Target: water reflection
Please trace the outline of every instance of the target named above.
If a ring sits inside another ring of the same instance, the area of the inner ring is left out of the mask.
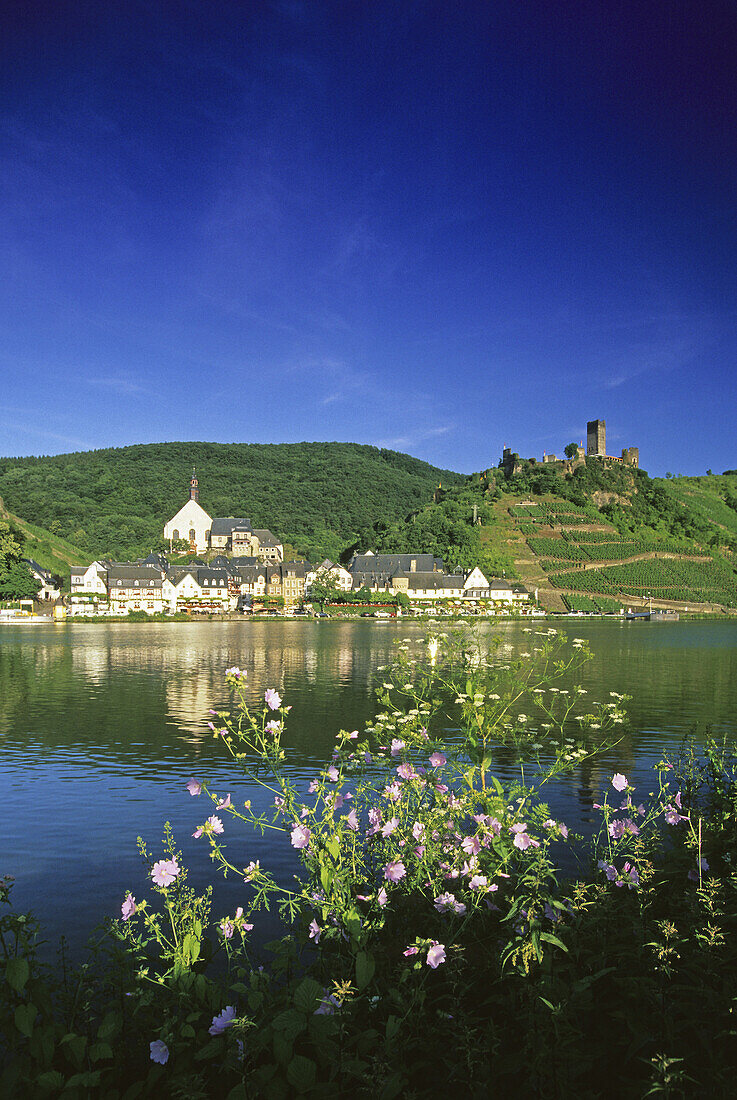
[[[182,842],[195,884],[203,884],[210,869],[206,853],[190,837],[202,809],[183,790],[190,775],[210,776],[216,790],[253,798],[246,784],[234,782],[232,768],[207,729],[209,710],[227,704],[223,670],[234,664],[248,670],[248,698],[258,704],[266,687],[274,687],[292,707],[285,742],[294,776],[305,782],[332,750],[336,730],[360,728],[373,712],[372,683],[376,667],[390,661],[395,638],[423,639],[426,629],[411,624],[249,622],[176,624],[74,624],[46,628],[0,627],[0,786],[5,814],[2,872],[17,875],[16,903],[37,909],[52,936],[62,930],[79,938],[106,914],[116,913],[122,890],[143,881],[134,841],[139,833],[156,843],[165,820],[171,820]],[[551,810],[581,832],[592,829],[599,818],[593,808],[614,769],[625,772],[644,794],[655,787],[652,769],[664,744],[676,745],[693,724],[711,724],[715,732],[734,736],[737,728],[737,623],[632,624],[575,622],[570,634],[587,638],[596,657],[583,674],[588,700],[608,700],[611,691],[629,694],[631,723],[614,751],[586,762],[549,792]],[[238,836],[244,862],[257,857],[285,875],[293,873],[292,852],[263,838]],[[528,651],[538,640],[517,622],[483,627],[487,637],[502,634],[502,659]],[[494,765],[503,779],[518,774],[514,753],[499,753]],[[239,887],[225,884],[223,897]]]

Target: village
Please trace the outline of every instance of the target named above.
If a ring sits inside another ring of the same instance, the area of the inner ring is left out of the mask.
[[[401,554],[356,553],[345,566],[326,559],[315,565],[305,561],[284,561],[284,545],[270,530],[254,528],[246,517],[210,517],[199,502],[199,481],[193,471],[186,503],[162,530],[171,550],[170,556],[154,553],[136,562],[97,561],[71,568],[70,593],[62,614],[73,617],[181,614],[197,615],[270,613],[291,616],[305,614],[327,617],[326,607],[380,618],[430,608],[462,609],[487,614],[533,611],[534,593],[503,578],[487,578],[480,569],[448,571],[442,559],[421,551]],[[181,564],[169,559],[182,556],[182,551],[197,555]]]

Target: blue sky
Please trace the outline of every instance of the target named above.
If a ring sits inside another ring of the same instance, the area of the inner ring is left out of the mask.
[[[0,455],[48,454],[141,442],[186,439],[255,442],[346,440],[391,447],[460,471],[495,465],[506,442],[525,456],[557,451],[584,436],[587,419],[606,418],[610,453],[639,444],[642,464],[653,475],[737,468],[737,265],[737,81],[737,21],[732,3],[506,2],[183,0],[162,3],[43,0],[10,6],[0,46],[0,255],[5,276],[0,297]]]

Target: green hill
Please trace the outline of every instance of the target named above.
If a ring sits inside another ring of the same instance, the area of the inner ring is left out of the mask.
[[[150,444],[46,457],[0,459],[0,494],[12,512],[72,543],[80,561],[103,555],[125,560],[148,553],[162,537],[163,525],[187,501],[191,468],[196,467],[200,484],[200,503],[211,516],[248,516],[255,527],[266,527],[309,558],[335,557],[379,516],[392,523],[426,502],[440,481],[445,485],[461,483],[463,476],[394,451],[349,443],[227,444],[197,442]]]
[[[81,548],[38,526],[27,522],[6,509],[3,500],[0,498],[0,519],[7,521],[15,531],[19,532],[23,539],[22,555],[33,560],[54,574],[68,579],[71,565],[81,563],[85,558],[85,552]]]
[[[484,571],[515,577],[539,593],[542,604],[554,610],[616,610],[622,605],[639,606],[651,597],[661,606],[737,608],[737,576],[734,553],[737,548],[737,474],[703,478],[653,479],[634,467],[591,459],[564,476],[562,465],[522,462],[519,472],[508,477],[500,470],[489,470],[436,495],[436,500],[403,522],[375,526],[372,547],[386,552],[422,548],[442,555],[449,564],[469,565],[478,561]]]

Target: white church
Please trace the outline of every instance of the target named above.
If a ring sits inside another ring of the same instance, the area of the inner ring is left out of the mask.
[[[190,496],[188,501],[164,527],[164,538],[168,540],[185,539],[197,553],[205,552],[209,547],[209,539],[212,523],[212,519],[198,502],[199,495],[198,480],[194,471],[190,483]]]

